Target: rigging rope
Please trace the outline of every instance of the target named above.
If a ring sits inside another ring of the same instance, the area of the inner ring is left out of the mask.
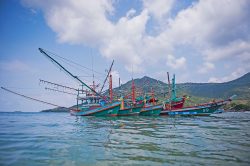
[[[18,93],[3,87],[0,88],[2,89],[13,94],[23,97],[27,99],[28,99],[42,103],[49,105],[55,106],[56,107],[60,107],[64,108],[69,109],[69,108],[63,106],[59,106],[59,105],[44,101],[31,97]]]
[[[92,75],[87,75],[89,74],[85,71],[87,70],[84,70],[76,66],[77,63],[76,63],[72,61],[67,59],[66,61],[66,59],[55,54],[50,52],[50,51],[47,52],[51,54],[49,55],[54,54],[51,56],[55,55],[57,57],[61,58],[63,63],[66,64],[75,69],[80,70],[87,74],[86,78],[87,77],[92,77]],[[95,78],[98,79],[100,81],[104,80],[100,78],[99,77],[101,76]],[[81,65],[79,63],[78,66],[80,65],[83,69],[85,67]],[[57,67],[57,64],[51,60],[53,64],[55,64]],[[65,73],[68,74],[67,72],[63,71]],[[60,71],[62,71],[61,69],[60,69],[59,67]],[[93,71],[93,72],[97,72],[95,71]],[[89,70],[91,69],[87,69]],[[91,70],[92,72],[92,68]],[[100,72],[99,74],[101,74]],[[76,65],[73,65],[74,64]]]
[[[86,69],[94,72],[101,75],[105,75],[105,74],[98,71],[96,71],[92,69],[82,65],[71,60],[60,56],[52,52],[45,49],[43,49],[47,52],[48,52],[53,55],[64,60],[76,65]]]

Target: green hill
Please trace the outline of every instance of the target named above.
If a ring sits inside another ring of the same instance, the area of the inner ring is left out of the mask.
[[[223,83],[186,83],[177,85],[182,92],[195,96],[205,97],[212,98],[227,98],[235,94],[237,95],[237,99],[248,100],[250,99],[250,73],[248,73],[243,76],[235,80]]]
[[[235,80],[223,83],[184,83],[178,84],[176,85],[177,89],[177,94],[179,95],[183,95],[185,94],[190,96],[206,98],[213,98],[217,99],[224,98],[228,98],[233,95],[235,94],[237,95],[237,99],[246,100],[250,100],[250,73],[248,73],[243,76]],[[153,87],[154,92],[160,96],[164,96],[164,93],[168,92],[167,91],[168,85],[165,83],[161,81],[145,76],[142,78],[133,80],[138,91],[150,92],[152,87]],[[124,84],[119,88],[115,88],[113,92],[118,93],[118,90],[123,93],[130,93],[131,89],[132,81],[128,81],[128,82]],[[178,76],[176,79],[177,79],[178,82]]]

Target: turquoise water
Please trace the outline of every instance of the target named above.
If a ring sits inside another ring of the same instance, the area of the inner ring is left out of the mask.
[[[0,113],[0,165],[105,165],[201,165],[250,165],[250,113],[225,113],[210,117],[189,117],[184,118],[152,117],[125,117],[115,118],[81,117],[75,117],[65,113]]]

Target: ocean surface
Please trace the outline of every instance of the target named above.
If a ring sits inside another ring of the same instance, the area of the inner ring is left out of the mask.
[[[33,166],[40,165],[250,165],[250,113],[245,112],[235,113],[229,112],[207,117],[178,117],[174,118],[164,117],[114,117],[110,118],[92,117],[77,117],[71,116],[67,113],[0,113],[0,165],[16,165],[25,166],[29,165]]]

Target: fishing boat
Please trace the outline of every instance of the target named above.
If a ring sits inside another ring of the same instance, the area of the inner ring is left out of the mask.
[[[157,104],[158,101],[156,97],[155,99],[153,88],[152,89],[151,96],[145,96],[144,103],[144,105],[142,109],[141,110],[139,115],[144,116],[158,116],[160,113],[162,109],[162,104]]]
[[[98,108],[94,108],[88,107],[81,108],[78,110],[70,110],[71,115],[78,116],[117,116],[117,112],[119,111],[120,106],[120,102],[115,102],[117,103],[113,103],[109,105],[103,106]]]
[[[172,88],[170,84],[169,74],[167,71],[168,81],[168,90],[169,98],[164,101],[163,105],[163,109],[172,109],[170,110],[180,109],[184,107],[184,104],[186,100],[187,96],[185,95],[181,97],[177,97],[176,92],[175,75],[173,75],[172,82]]]
[[[108,102],[106,96],[102,95],[100,90],[98,93],[95,89],[95,85],[93,83],[93,87],[91,87],[85,83],[78,77],[74,75],[57,61],[49,55],[50,53],[39,47],[39,51],[48,58],[57,66],[64,71],[69,75],[76,80],[81,83],[83,89],[84,86],[85,87],[90,90],[89,91],[83,90],[77,90],[77,108],[75,109],[70,110],[71,115],[82,116],[117,116],[120,106],[120,102],[113,102],[112,99]],[[104,82],[104,85],[107,79],[110,75],[111,69],[113,65],[113,61],[107,76]],[[81,95],[86,95],[84,96],[79,96]],[[103,85],[102,89],[105,86]],[[79,101],[81,102],[79,105]]]
[[[184,107],[185,99],[186,101],[186,96],[182,96],[184,97],[177,97],[174,99],[168,99],[164,101],[163,108],[166,109],[171,109],[169,108],[173,109],[171,110],[180,109]]]
[[[226,100],[215,101],[198,105],[189,107],[185,107],[180,109],[171,110],[166,109],[161,111],[161,115],[166,115],[171,116],[182,115],[186,116],[190,115],[201,116],[207,116],[211,114],[215,113],[219,110],[218,109],[232,101],[232,98],[230,98]]]
[[[139,115],[142,116],[156,116],[160,115],[162,109],[162,105],[154,105],[156,106],[152,105],[154,106],[150,105],[145,105],[147,106],[144,106],[141,110]]]
[[[167,115],[171,116],[180,115],[195,115],[200,116],[204,115],[205,116],[209,115],[213,113],[217,113],[219,109],[220,108],[225,105],[232,101],[232,99],[237,95],[234,95],[228,99],[226,100],[214,101],[207,103],[205,103],[188,107],[184,107],[184,103],[187,97],[185,96],[184,96],[181,98],[176,97],[175,74],[174,76],[173,74],[172,85],[172,90],[170,90],[171,89],[169,85],[169,92],[170,98],[163,103],[163,108],[160,114],[161,115]],[[168,74],[168,80],[170,86],[169,76]]]
[[[118,112],[118,116],[134,116],[139,115],[140,112],[142,108],[142,105],[139,105],[135,104],[135,105],[131,103],[130,105],[129,102],[124,102],[124,99],[121,99],[121,104],[120,108]]]
[[[173,109],[178,109],[183,108],[185,102],[186,96],[181,97],[177,97],[176,94],[175,75],[173,76],[172,83],[172,88],[171,88],[169,76],[169,74],[167,71],[168,81],[168,92],[169,98],[164,101],[163,104],[155,104],[159,101],[155,98],[153,88],[150,90],[152,91],[150,95],[151,96],[146,96],[145,99],[147,104],[143,107],[140,113],[140,115],[153,116],[155,116],[160,115],[162,110],[165,109],[165,110],[168,109],[172,108]]]
[[[140,98],[136,99],[136,96],[134,80],[132,78],[132,85],[131,98],[133,99],[129,100],[126,100],[125,102],[124,97],[122,97],[120,98],[121,102],[121,106],[119,111],[118,112],[118,116],[134,116],[139,115],[140,112],[143,106],[143,103],[141,99]]]
[[[131,95],[127,95],[126,97],[127,99],[127,96],[131,96],[131,99],[124,100],[124,97],[121,97],[120,102],[121,100],[121,105],[120,109],[118,113],[118,116],[133,116],[137,115],[146,116],[154,116],[159,115],[162,108],[162,105],[156,105],[157,100],[154,98],[154,94],[151,96],[147,96],[143,97],[142,95],[137,97],[136,95],[135,84],[133,78],[132,81],[132,88]]]
[[[102,105],[100,100],[93,100],[89,103],[87,102],[78,106],[78,109],[70,110],[71,115],[80,116],[117,116],[118,112],[120,108],[120,102],[114,102],[106,105]]]

